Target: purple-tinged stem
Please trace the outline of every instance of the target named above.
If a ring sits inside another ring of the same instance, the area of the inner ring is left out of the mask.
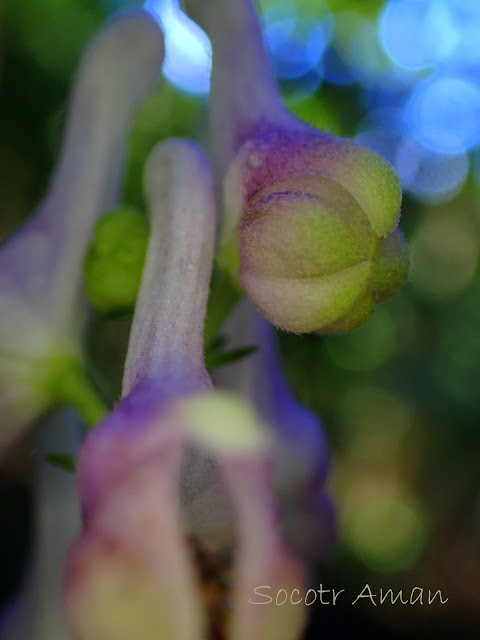
[[[203,346],[203,329],[213,256],[215,232],[215,201],[213,180],[207,158],[198,146],[183,140],[172,140],[158,145],[149,159],[146,174],[146,189],[151,218],[151,236],[133,323],[124,374],[123,395],[127,395],[138,382],[145,379],[153,379],[166,395],[170,390],[178,392],[211,385],[204,365]]]
[[[1,272],[4,261],[17,276],[17,286],[26,288],[33,306],[42,307],[48,297],[48,306],[62,327],[78,321],[78,297],[81,280],[81,265],[95,219],[118,201],[125,143],[129,124],[140,101],[152,87],[159,74],[164,54],[164,43],[162,33],[156,21],[146,11],[132,11],[114,19],[94,37],[79,67],[69,105],[65,133],[58,162],[46,196],[25,229],[13,237],[2,253]],[[62,313],[55,311],[60,306]]]
[[[223,174],[229,162],[234,157],[239,146],[257,124],[266,121],[279,124],[292,122],[293,118],[283,106],[264,43],[260,25],[251,0],[184,0],[185,9],[204,28],[212,43],[213,57],[211,80],[211,118],[218,165],[218,170]]]
[[[318,484],[324,483],[329,464],[329,449],[323,426],[315,414],[300,403],[288,385],[281,361],[275,329],[256,310],[252,310],[252,321],[256,341],[260,347],[254,361],[254,396],[261,415],[270,423],[275,424],[284,441],[283,454],[287,463],[289,452],[289,442],[293,443],[301,460],[298,471],[303,467],[304,472],[313,476]]]

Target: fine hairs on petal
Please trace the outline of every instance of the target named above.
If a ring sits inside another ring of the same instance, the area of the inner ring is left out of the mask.
[[[212,385],[205,369],[203,351],[203,328],[212,264],[216,222],[216,208],[212,173],[207,157],[197,144],[185,140],[173,139],[158,145],[150,156],[145,173],[145,185],[151,220],[151,232],[146,261],[136,307],[124,373],[123,395],[127,394],[140,378],[161,376],[165,386],[190,386],[194,389]]]

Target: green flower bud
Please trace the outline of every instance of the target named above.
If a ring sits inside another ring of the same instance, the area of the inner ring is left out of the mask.
[[[187,12],[204,28],[211,40],[213,54],[210,105],[217,171],[223,183],[223,214],[218,264],[270,322],[287,331],[333,333],[347,331],[363,324],[372,312],[373,306],[396,291],[406,279],[409,264],[407,249],[400,233],[384,241],[397,227],[402,193],[398,179],[390,165],[379,156],[352,142],[314,129],[296,119],[283,105],[262,39],[262,31],[251,0],[182,0]]]
[[[85,257],[84,270],[87,296],[92,305],[105,312],[121,311],[134,305],[139,289],[149,235],[149,224],[146,216],[135,210],[124,207],[120,207],[103,215],[97,223],[93,236],[92,243]]]
[[[298,125],[292,128],[267,126],[261,128],[243,145],[230,167],[225,180],[225,199],[227,222],[224,228],[219,260],[265,317],[279,328],[296,333],[315,332],[325,334],[342,333],[361,326],[373,312],[373,306],[395,293],[406,282],[409,266],[408,248],[397,226],[401,196],[398,180],[390,165],[377,155],[351,142]]]

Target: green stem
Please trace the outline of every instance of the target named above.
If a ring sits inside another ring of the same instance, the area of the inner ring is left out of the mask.
[[[64,357],[58,359],[50,368],[50,373],[46,382],[49,393],[54,403],[58,405],[72,405],[89,428],[95,427],[107,414],[108,410],[87,375],[82,362],[72,357]]]

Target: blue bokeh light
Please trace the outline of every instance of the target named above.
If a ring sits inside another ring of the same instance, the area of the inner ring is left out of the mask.
[[[404,188],[421,200],[434,203],[450,201],[456,195],[463,185],[467,176],[469,168],[469,160],[467,155],[464,151],[454,155],[438,153],[424,147],[414,140],[406,138],[398,147],[393,163]]]
[[[477,0],[454,0],[454,4],[458,17],[459,22],[462,26],[461,31],[461,36],[458,41],[455,53],[455,59],[459,64],[468,65],[473,65],[478,69],[480,62],[480,49],[479,45],[480,35],[480,2]]]
[[[402,138],[389,127],[379,124],[366,129],[361,130],[355,137],[355,141],[359,144],[377,153],[383,157],[394,166],[396,155],[401,144]]]
[[[379,17],[378,36],[391,61],[393,78],[400,81],[390,87],[390,92],[374,96],[377,101],[391,101],[391,97],[401,98],[402,117],[390,125],[401,138],[395,157],[390,159],[398,171],[404,187],[419,198],[429,201],[444,201],[452,198],[464,183],[469,167],[469,159],[466,153],[480,144],[480,0],[389,0]]]
[[[430,77],[416,86],[405,108],[405,122],[407,130],[421,143],[428,148],[437,152],[455,154],[471,148],[477,144],[480,139],[480,86],[471,79],[465,76],[451,74],[447,75],[438,74]]]
[[[480,3],[476,0],[391,0],[386,5],[381,15],[379,29],[381,42],[386,52],[395,64],[406,69],[417,70],[455,61],[464,64],[474,64],[480,62],[480,51],[478,44],[480,29]]]
[[[163,73],[168,80],[183,91],[200,94],[208,94],[210,83],[211,57],[211,46],[208,38],[201,28],[189,19],[180,9],[177,0],[147,0],[144,5],[159,21],[165,34],[166,54],[163,69]]]
[[[368,108],[368,117],[361,127],[357,140],[387,158],[397,168],[404,189],[426,201],[446,200],[452,197],[464,183],[469,167],[469,159],[465,152],[476,149],[480,144],[480,0],[387,0],[375,23],[359,13],[350,11],[324,12],[311,15],[291,2],[280,0],[263,15],[265,43],[273,60],[276,73],[290,101],[315,91],[324,80],[337,85],[362,84],[364,106]],[[211,47],[206,34],[180,10],[178,0],[146,0],[145,5],[159,20],[166,36],[166,57],[163,74],[177,87],[188,92],[203,94],[208,93],[211,64]],[[102,0],[117,8],[125,4],[122,0]]]
[[[342,86],[347,86],[353,84],[359,79],[358,70],[352,68],[346,59],[332,46],[326,53],[324,59],[325,70],[324,75],[325,79],[332,84]]]
[[[264,29],[264,35],[266,46],[272,58],[276,75],[286,87],[308,94],[317,89],[322,80],[323,71],[322,58],[331,38],[331,28],[328,18],[321,21],[314,19],[309,15],[299,15],[294,5],[289,4],[275,6],[263,15]]]
[[[392,117],[392,122],[397,121],[397,114],[385,112],[374,118],[374,123],[361,130],[355,138],[356,142],[374,151],[383,157],[393,165],[399,176],[403,189],[412,195],[421,200],[433,203],[445,202],[452,199],[463,185],[467,176],[469,168],[469,159],[465,152],[454,154],[444,154],[435,152],[425,147],[415,140],[404,136],[394,127],[388,127],[388,115]]]

